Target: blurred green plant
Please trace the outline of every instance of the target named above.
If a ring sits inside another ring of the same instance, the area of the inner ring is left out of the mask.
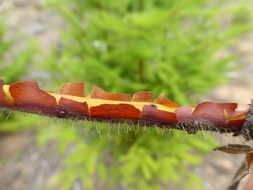
[[[61,43],[43,60],[43,67],[51,74],[51,78],[55,87],[65,81],[86,81],[89,90],[94,84],[112,92],[128,93],[143,90],[152,91],[156,96],[163,92],[171,99],[182,105],[193,103],[192,95],[205,92],[227,80],[226,74],[234,68],[233,62],[238,56],[234,53],[228,53],[236,43],[236,38],[252,28],[252,24],[248,22],[252,11],[247,1],[231,4],[227,1],[209,0],[148,0],[114,0],[108,1],[102,0],[48,0],[48,6],[58,11],[67,23],[67,28],[62,31]],[[208,138],[205,143],[199,138],[191,136],[183,136],[183,133],[173,131],[169,134],[163,136],[161,129],[139,129],[137,132],[129,129],[121,135],[117,132],[122,127],[115,127],[101,124],[98,128],[96,123],[87,122],[84,127],[59,127],[42,129],[38,142],[42,144],[54,139],[58,141],[59,150],[66,155],[65,168],[56,181],[65,190],[70,189],[77,180],[88,189],[99,189],[99,185],[104,189],[115,189],[119,187],[123,189],[162,189],[166,184],[171,183],[179,184],[186,189],[203,189],[201,180],[188,170],[192,165],[199,164],[201,152],[206,152],[211,148],[212,140]]]
[[[13,51],[15,44],[15,39],[13,38],[7,37],[7,28],[3,20],[0,20],[0,73],[1,73],[0,77],[3,78],[6,83],[10,83],[19,81],[28,71],[28,67],[31,62],[36,50],[35,46],[31,44],[22,50],[17,52]],[[10,133],[11,132],[15,132],[23,128],[27,128],[29,126],[34,123],[33,117],[28,117],[20,116],[20,114],[15,114],[8,111],[2,111],[0,115],[0,132]]]

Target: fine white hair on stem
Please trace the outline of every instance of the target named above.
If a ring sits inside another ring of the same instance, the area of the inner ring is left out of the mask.
[[[100,137],[101,139],[102,137],[102,136],[99,129],[97,122],[96,121],[95,126],[96,130],[98,134]],[[93,124],[94,124],[94,123],[93,122]]]

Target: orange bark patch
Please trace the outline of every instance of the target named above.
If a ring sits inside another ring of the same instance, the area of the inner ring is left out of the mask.
[[[225,124],[226,119],[225,116],[225,111],[230,115],[234,112],[237,107],[237,104],[235,103],[222,103],[208,102],[204,102],[200,104],[199,104],[194,111],[193,110],[192,117],[195,119],[205,119],[210,121],[214,123],[215,125],[220,126],[224,126]]]
[[[170,112],[159,110],[157,109],[156,105],[145,105],[143,108],[141,115],[141,119],[145,120],[158,122],[162,124],[171,124],[176,122],[177,121],[176,114],[172,112]]]
[[[238,104],[236,103],[216,103],[220,105],[219,106],[225,110],[226,110],[226,111],[230,118],[231,117],[236,117],[240,115],[244,114],[248,111],[238,111],[236,110],[238,106]]]
[[[62,84],[59,92],[60,94],[69,95],[75,96],[84,97],[84,84],[83,82],[79,82],[75,83],[70,82],[68,83],[64,83]]]
[[[67,112],[74,113],[76,115],[85,116],[89,116],[88,106],[86,102],[79,102],[62,97],[61,96],[59,103],[59,107]]]
[[[156,104],[159,104],[170,107],[178,107],[180,106],[175,103],[167,99],[165,95],[164,94],[160,94],[159,96],[155,101]]]
[[[139,110],[132,105],[126,104],[101,104],[103,105],[95,106],[90,108],[90,113],[91,117],[102,118],[117,118],[132,119],[136,119],[140,118],[140,114],[141,114],[140,110]]]
[[[224,105],[218,103],[204,102],[200,104],[199,104],[193,112],[192,114],[192,118],[197,119],[205,119],[210,121],[217,125],[222,126],[220,125],[225,125],[225,112],[224,112],[227,106],[225,105]],[[234,106],[233,104],[232,106]]]
[[[92,89],[91,98],[103,99],[107,100],[122,101],[131,101],[131,96],[130,94],[126,94],[112,93],[107,92],[104,90],[100,88],[96,87],[95,87]]]
[[[20,82],[18,83],[14,83],[11,85],[9,90],[11,94],[14,99],[15,107],[32,112],[42,113],[48,115],[57,115],[58,110],[56,108],[56,99],[52,96],[41,90],[36,82]]]
[[[150,92],[144,91],[140,91],[142,92],[136,92],[133,96],[133,101],[138,102],[152,102],[152,98],[153,94]]]
[[[178,121],[187,121],[185,120],[192,121],[205,120],[210,122],[214,124],[217,127],[233,126],[238,127],[242,127],[244,120],[245,119],[231,120],[227,122],[226,123],[226,118],[225,113],[227,113],[229,117],[234,117],[238,116],[244,112],[242,112],[234,110],[238,107],[236,103],[222,103],[208,102],[204,102],[196,106],[192,113],[193,108],[189,107],[181,107],[176,110],[176,113]]]

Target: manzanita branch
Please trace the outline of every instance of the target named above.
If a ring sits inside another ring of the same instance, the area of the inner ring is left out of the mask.
[[[152,102],[152,92],[137,92],[132,96],[128,94],[109,93],[98,87],[94,87],[90,97],[84,97],[84,83],[63,83],[58,93],[47,91],[40,89],[36,82],[21,82],[5,85],[3,80],[0,78],[0,107],[10,109],[26,112],[40,114],[58,118],[88,120],[106,121],[135,124],[152,127],[171,128],[185,131],[189,133],[195,133],[199,130],[212,131],[217,131],[220,133],[233,133],[234,136],[242,135],[247,140],[253,139],[253,114],[252,103],[247,110],[237,111],[237,103],[202,102],[196,106],[180,106],[169,100],[162,94]],[[231,190],[236,190],[241,178],[253,171],[251,161],[253,157],[252,148],[241,145],[227,145],[229,146],[215,148],[218,150],[230,153],[246,153],[246,160],[235,176],[232,185],[228,188]]]
[[[189,133],[195,133],[199,130],[216,131],[221,133],[226,132],[231,132],[235,135],[243,135],[247,140],[252,136],[252,132],[246,133],[244,126],[249,127],[244,125],[246,115],[249,110],[237,111],[237,103],[227,103],[205,102],[199,104],[195,106],[182,107],[169,100],[162,94],[152,103],[152,92],[137,92],[132,96],[128,94],[109,93],[98,87],[94,87],[90,97],[84,97],[84,83],[63,83],[58,94],[40,89],[36,82],[20,82],[7,85],[1,79],[0,84],[0,106],[4,108],[12,109],[46,115],[48,116],[61,118],[97,120],[100,121],[112,120],[116,122],[123,122],[138,123],[139,125],[154,126],[165,128],[173,128],[186,131]]]

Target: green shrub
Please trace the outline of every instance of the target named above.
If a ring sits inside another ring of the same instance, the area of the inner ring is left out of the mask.
[[[26,75],[28,71],[28,66],[31,62],[36,50],[35,49],[34,45],[29,45],[19,52],[14,53],[13,49],[15,45],[15,40],[13,39],[7,38],[7,29],[5,24],[1,19],[0,22],[0,73],[0,78],[3,78],[6,84],[21,80],[22,76]],[[0,115],[0,132],[15,132],[22,128],[25,128],[30,125],[34,123],[32,117],[19,116],[21,114],[12,114],[8,111],[2,111]]]
[[[247,22],[251,15],[247,1],[230,5],[229,1],[207,0],[151,0],[147,1],[141,0],[114,0],[108,1],[102,0],[52,0],[47,3],[52,8],[57,10],[67,23],[67,28],[62,31],[62,44],[54,48],[50,55],[43,60],[43,66],[50,74],[55,86],[64,81],[85,81],[89,89],[95,84],[109,91],[123,93],[144,90],[152,91],[156,96],[163,92],[171,99],[182,105],[194,103],[192,96],[197,93],[204,93],[226,80],[225,74],[232,70],[236,55],[226,54],[222,56],[217,56],[236,44],[235,37],[249,30],[253,26]],[[41,132],[39,140],[44,143],[51,139],[58,139],[59,151],[66,153],[65,169],[56,181],[62,185],[62,189],[70,189],[73,183],[77,180],[90,189],[97,189],[97,184],[101,182],[104,189],[113,189],[119,187],[126,189],[162,189],[164,184],[173,183],[181,185],[186,189],[203,189],[199,178],[189,171],[190,166],[199,164],[201,152],[206,152],[210,149],[212,140],[206,140],[206,144],[199,138],[174,131],[166,135],[161,135],[162,131],[158,129],[150,129],[128,130],[120,135],[117,131],[123,128],[87,122],[85,128],[81,127],[46,128]],[[71,144],[73,147],[72,152],[68,151]]]

